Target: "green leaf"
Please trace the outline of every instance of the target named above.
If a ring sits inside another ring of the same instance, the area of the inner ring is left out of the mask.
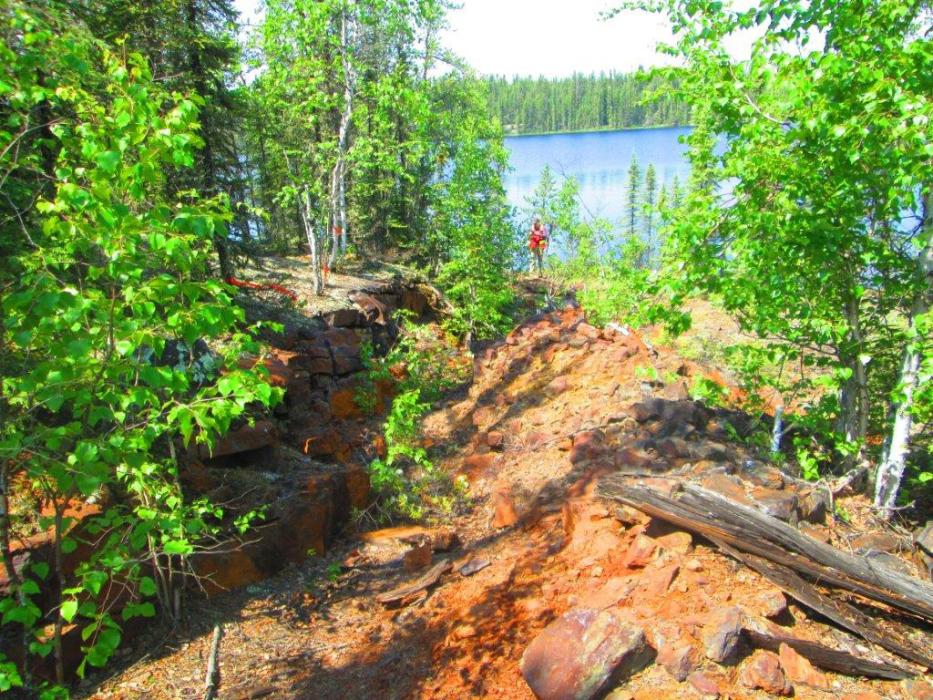
[[[151,577],[145,576],[140,579],[139,588],[140,593],[144,596],[154,596],[157,592],[157,587],[155,582]]]
[[[76,615],[78,608],[78,602],[75,600],[67,600],[62,603],[60,611],[61,616],[66,622],[71,623]]]
[[[166,554],[189,554],[194,550],[189,542],[181,540],[168,540],[163,546],[163,552]]]
[[[116,172],[117,167],[120,163],[121,157],[120,153],[116,151],[105,151],[95,155],[95,160],[99,167],[108,173],[112,173]]]

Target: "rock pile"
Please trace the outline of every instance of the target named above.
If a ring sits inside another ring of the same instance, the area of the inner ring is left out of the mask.
[[[691,399],[689,387],[699,377],[722,382],[719,375],[647,344],[629,329],[601,330],[588,324],[579,310],[571,308],[531,319],[474,358],[475,381],[466,399],[429,417],[427,431],[433,441],[466,445],[460,456],[449,459],[450,469],[469,478],[474,493],[488,499],[487,528],[549,543],[550,559],[534,571],[556,617],[534,620],[525,646],[515,649],[522,678],[536,698],[612,698],[753,696],[755,692],[778,696],[821,697],[820,693],[850,690],[859,683],[839,672],[893,680],[923,673],[923,668],[824,623],[765,578],[721,555],[709,541],[627,507],[607,506],[594,496],[593,487],[602,475],[627,475],[635,482],[670,496],[680,482],[691,482],[823,541],[847,542],[849,537],[829,517],[831,493],[776,468],[753,436],[771,427],[739,411],[711,407]],[[853,541],[853,550],[881,548],[895,552],[909,544],[877,535]],[[861,684],[863,697],[898,697],[904,687]]]

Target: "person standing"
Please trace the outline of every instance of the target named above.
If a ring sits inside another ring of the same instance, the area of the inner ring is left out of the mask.
[[[529,234],[529,241],[528,246],[534,256],[535,260],[536,271],[539,276],[543,276],[543,258],[548,244],[549,236],[549,231],[542,223],[540,219],[536,216]]]

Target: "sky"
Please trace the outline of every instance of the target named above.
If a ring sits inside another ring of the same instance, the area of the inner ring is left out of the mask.
[[[558,77],[578,72],[587,73],[613,70],[627,72],[643,67],[660,65],[669,59],[656,53],[654,47],[658,41],[670,39],[670,34],[663,20],[647,13],[627,11],[609,20],[600,20],[599,13],[618,5],[612,0],[463,0],[463,8],[449,12],[450,29],[445,34],[444,43],[481,74],[524,75]]]
[[[579,72],[585,73],[607,71],[629,72],[637,69],[667,64],[672,60],[653,49],[658,42],[671,40],[666,21],[656,15],[635,11],[626,11],[609,20],[600,19],[600,13],[619,5],[622,0],[460,0],[462,7],[448,12],[449,27],[443,37],[444,45],[462,58],[480,74],[560,77]],[[233,0],[244,22],[256,22],[260,0]],[[750,44],[750,39],[739,37],[732,44],[733,53],[742,53]],[[739,4],[747,4],[748,0],[740,0]]]

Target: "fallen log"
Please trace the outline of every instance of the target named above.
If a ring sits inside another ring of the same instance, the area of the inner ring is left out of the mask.
[[[796,541],[809,537],[794,530],[793,537],[784,532],[777,542],[770,540],[773,524],[791,529],[782,522],[751,508],[741,507],[741,519],[736,517],[738,505],[691,484],[683,486],[683,492],[672,498],[614,474],[600,482],[600,494],[705,537],[771,580],[791,596],[865,639],[928,668],[933,668],[926,646],[915,644],[891,622],[890,629],[883,629],[871,618],[849,605],[833,600],[793,572],[800,572],[820,584],[843,588],[930,620],[929,601],[923,596],[917,599],[887,590],[873,582],[865,582],[850,574],[811,560],[806,553],[815,549],[810,543],[801,544]],[[788,552],[783,545],[783,541],[793,541],[799,552]],[[906,577],[884,569],[882,579],[889,575],[898,580]],[[818,550],[823,561],[832,561],[836,558]],[[901,586],[901,590],[910,590],[911,586]],[[848,566],[850,572],[860,568]],[[812,540],[826,549],[833,549]]]
[[[818,643],[789,636],[763,632],[745,627],[743,632],[755,647],[778,653],[781,643],[786,644],[815,665],[824,669],[849,675],[892,680],[899,680],[912,677],[916,674],[895,665],[856,656],[847,652],[831,648]]]
[[[875,620],[847,603],[830,598],[789,569],[763,558],[738,551],[722,542],[714,539],[714,543],[726,553],[760,574],[779,587],[783,592],[847,630],[891,652],[933,670],[933,661],[923,647],[918,648],[904,635],[893,629],[885,629]],[[906,678],[915,675],[912,671],[900,669]]]
[[[377,595],[376,600],[385,605],[389,605],[400,603],[435,584],[441,577],[445,573],[452,569],[452,563],[446,559],[437,563],[423,575],[415,581],[409,584],[399,587],[388,592]]]
[[[733,502],[721,495],[690,483],[684,483],[682,502],[711,513],[723,520],[746,531],[748,537],[758,536],[790,551],[796,552],[816,563],[834,570],[854,580],[876,589],[879,593],[891,594],[885,602],[921,616],[933,622],[933,585],[917,578],[905,575],[868,558],[845,552],[811,538],[790,525],[762,513],[754,508]]]
[[[823,584],[845,589],[918,616],[928,622],[933,622],[933,586],[899,573],[866,558],[842,552],[815,540],[784,523],[753,508],[732,502],[720,495],[692,484],[681,484],[682,493],[668,497],[655,490],[634,484],[620,475],[612,475],[600,481],[599,492],[605,497],[632,506],[651,516],[663,519],[709,538],[716,537],[737,549],[755,554],[793,569]]]

